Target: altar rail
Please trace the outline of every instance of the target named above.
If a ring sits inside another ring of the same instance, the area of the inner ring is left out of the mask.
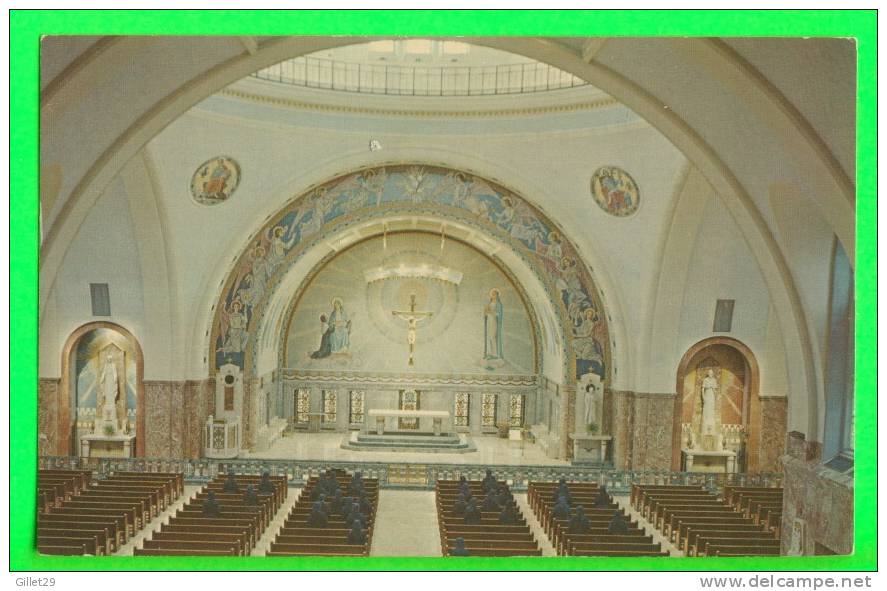
[[[249,459],[239,460],[122,458],[89,458],[42,456],[38,461],[40,469],[91,469],[99,480],[119,471],[184,473],[186,482],[198,484],[207,482],[219,474],[229,473],[258,475],[265,471],[274,476],[285,476],[291,486],[301,486],[311,477],[331,468],[340,469],[350,472],[361,471],[364,477],[378,479],[380,486],[388,488],[406,488],[433,489],[438,479],[455,480],[464,475],[468,480],[481,480],[489,467],[499,480],[507,480],[513,491],[525,491],[529,482],[554,481],[564,477],[568,482],[588,482],[606,486],[612,492],[617,494],[628,493],[632,484],[659,485],[689,485],[702,486],[714,492],[722,490],[724,486],[745,486],[782,487],[783,473],[754,473],[714,474],[648,470],[618,470],[604,467],[535,465],[477,465],[429,463]]]

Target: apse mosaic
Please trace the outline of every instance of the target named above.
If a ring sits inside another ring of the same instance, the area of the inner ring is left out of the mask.
[[[577,377],[591,371],[605,377],[608,352],[607,330],[600,301],[590,276],[574,247],[545,216],[522,199],[499,185],[463,172],[433,166],[398,165],[359,171],[336,179],[315,188],[294,201],[270,220],[252,240],[239,259],[225,284],[213,326],[212,341],[216,368],[228,362],[244,367],[252,345],[249,341],[250,327],[263,315],[266,295],[275,288],[287,269],[325,234],[343,226],[389,214],[425,212],[436,216],[454,218],[507,242],[534,270],[560,308],[576,355],[575,368]],[[627,213],[639,203],[637,189],[628,174],[609,167],[596,181],[602,195],[606,186],[609,210]],[[336,339],[329,344],[330,353],[349,339],[346,304],[339,313],[331,302],[323,330],[329,330],[329,318],[333,316]],[[498,342],[495,327],[497,306],[491,293],[484,315],[490,324],[487,354],[493,363],[503,344]],[[326,352],[321,343],[318,355]]]
[[[635,182],[629,174],[619,167],[606,166],[597,169],[594,173],[591,180],[591,192],[596,202],[603,210],[612,215],[619,217],[629,216],[637,210],[640,201],[638,188]]]
[[[196,202],[205,205],[214,205],[226,201],[238,187],[240,180],[240,168],[236,161],[228,157],[219,156],[205,162],[197,169],[192,177],[190,187],[192,196]]]

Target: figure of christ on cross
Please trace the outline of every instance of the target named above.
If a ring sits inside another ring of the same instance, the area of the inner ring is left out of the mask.
[[[411,293],[410,300],[410,311],[400,311],[396,310],[392,311],[393,316],[401,318],[407,321],[407,339],[409,346],[409,357],[408,366],[414,366],[414,351],[416,340],[416,331],[418,323],[423,320],[432,316],[433,312],[423,311],[416,311],[416,295]]]

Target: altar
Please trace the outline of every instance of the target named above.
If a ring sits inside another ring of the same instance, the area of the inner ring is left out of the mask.
[[[453,432],[450,412],[445,411],[420,410],[370,409],[365,415],[365,421],[361,431],[350,433],[343,441],[341,448],[358,451],[415,452],[428,453],[463,453],[476,451],[476,447],[468,435]],[[403,419],[414,420],[414,428],[400,428]]]
[[[684,448],[682,451],[682,470],[688,472],[721,473],[736,473],[736,452],[728,450],[714,451],[708,451],[696,449],[690,449]]]
[[[80,439],[80,456],[85,458],[96,457],[125,458],[133,457],[133,451],[135,447],[135,435],[123,434],[118,434],[114,435],[83,435]]]
[[[364,433],[369,433],[373,432],[377,435],[382,435],[388,433],[432,433],[436,436],[440,436],[445,433],[449,434],[452,429],[449,411],[370,409],[366,415]],[[417,423],[416,428],[407,430],[397,428],[401,419],[416,419]],[[391,422],[387,419],[396,419]]]

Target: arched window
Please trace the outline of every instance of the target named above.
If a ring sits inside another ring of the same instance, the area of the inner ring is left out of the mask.
[[[825,428],[823,447],[823,458],[829,460],[830,467],[845,472],[852,464],[854,445],[854,351],[854,281],[853,270],[845,252],[839,241],[835,240],[832,259],[829,312],[828,343],[825,390],[826,397]]]

